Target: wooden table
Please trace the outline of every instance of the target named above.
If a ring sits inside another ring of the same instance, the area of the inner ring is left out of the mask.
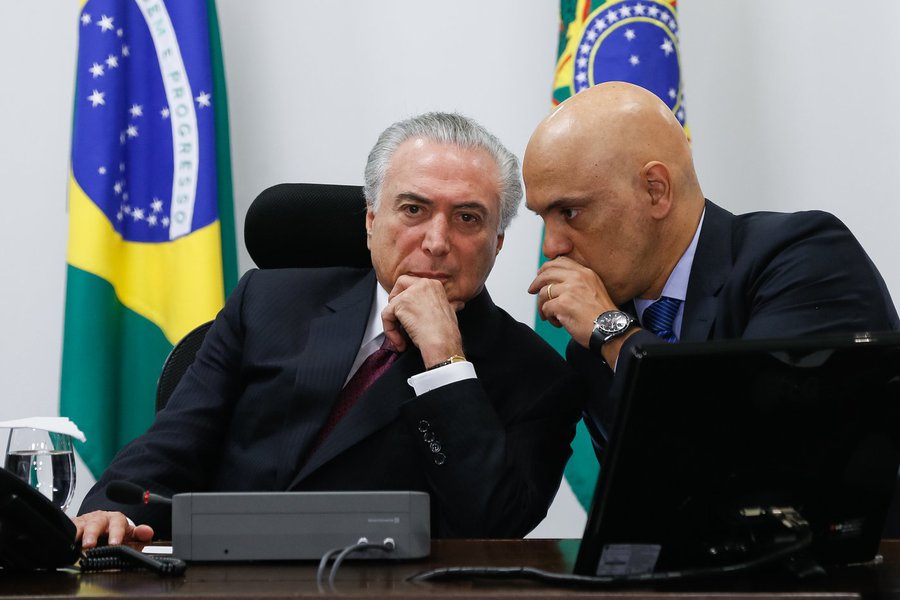
[[[571,572],[579,544],[579,540],[442,540],[433,542],[431,557],[415,561],[347,561],[341,567],[334,589],[318,589],[316,581],[316,563],[309,561],[286,563],[191,563],[183,577],[165,578],[146,572],[123,572],[82,574],[72,571],[25,573],[0,573],[0,598],[94,598],[127,597],[147,599],[197,597],[213,600],[223,598],[302,598],[338,595],[355,597],[478,598],[559,598],[563,597],[646,598],[741,598],[782,597],[794,600],[801,598],[883,598],[900,596],[900,539],[882,542],[882,563],[838,568],[822,578],[802,581],[792,580],[786,576],[754,574],[739,578],[660,585],[655,588],[631,588],[612,590],[580,589],[543,585],[529,581],[490,580],[420,583],[406,581],[410,575],[433,568],[464,565],[515,566],[525,565],[558,572]]]

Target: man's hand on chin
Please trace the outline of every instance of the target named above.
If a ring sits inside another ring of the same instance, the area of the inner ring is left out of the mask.
[[[439,363],[454,355],[462,355],[463,349],[456,314],[465,304],[460,301],[449,302],[443,284],[438,280],[404,275],[399,277],[389,295],[388,305],[382,313],[386,336],[398,351],[406,350],[408,340],[420,350],[426,368]]]

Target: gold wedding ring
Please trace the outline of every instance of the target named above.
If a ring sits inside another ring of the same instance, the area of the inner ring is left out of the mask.
[[[547,292],[548,300],[552,300],[554,297],[552,294],[552,285],[554,284],[550,283],[552,284],[548,284],[547,288]]]

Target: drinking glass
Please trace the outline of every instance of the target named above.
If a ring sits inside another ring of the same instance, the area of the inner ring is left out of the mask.
[[[75,466],[72,441],[68,435],[38,429],[17,427],[10,430],[5,463],[5,468],[40,492],[62,510],[67,508],[73,497],[75,489]]]

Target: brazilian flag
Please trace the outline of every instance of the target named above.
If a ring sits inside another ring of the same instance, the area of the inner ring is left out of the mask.
[[[82,0],[78,23],[79,35],[68,203],[69,226],[66,299],[60,410],[84,431],[88,440],[77,449],[96,478],[121,446],[145,430],[153,420],[156,384],[163,362],[174,344],[195,326],[213,318],[236,281],[237,274],[225,88],[216,11],[213,0]]]
[[[676,0],[561,0],[559,44],[552,99],[554,107],[573,95],[596,84],[609,81],[626,81],[652,91],[669,106],[687,132],[678,37],[677,4]],[[589,509],[599,469],[587,431],[580,423],[573,445],[573,455],[566,468],[565,477],[582,506]],[[536,318],[536,331],[562,354],[570,338],[566,332]],[[546,259],[542,255],[539,260],[542,265]]]

